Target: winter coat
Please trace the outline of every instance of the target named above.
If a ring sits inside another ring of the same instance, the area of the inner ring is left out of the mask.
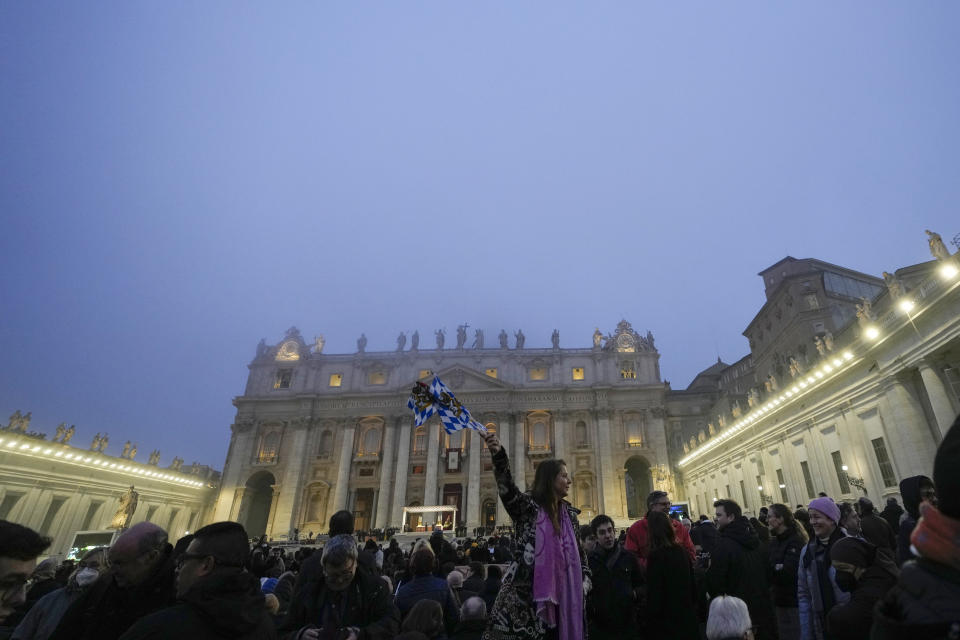
[[[900,565],[915,557],[910,549],[910,537],[920,517],[919,506],[921,501],[920,490],[921,482],[931,483],[930,479],[925,476],[918,475],[903,479],[900,483],[900,490],[906,513],[900,520],[897,538],[897,561]]]
[[[634,555],[615,543],[614,547],[609,553],[598,544],[589,557],[592,588],[587,600],[587,613],[589,624],[589,637],[595,640],[604,639],[636,638],[637,627],[637,604],[634,597],[634,591],[644,584],[642,572]]]
[[[397,591],[395,601],[403,619],[416,603],[422,600],[430,599],[439,603],[443,608],[445,628],[448,634],[454,630],[459,620],[459,605],[456,598],[446,580],[432,575],[420,575],[414,577],[412,581],[403,584]]]
[[[870,636],[871,640],[909,640],[946,639],[952,627],[957,631],[955,637],[960,637],[960,570],[921,558],[902,565],[898,582],[878,604],[874,611],[874,619]]]
[[[121,640],[163,640],[169,638],[190,638],[215,640],[273,640],[277,637],[274,623],[266,609],[257,578],[246,571],[227,574],[211,574],[200,579],[181,599],[180,603],[142,618],[121,636]]]
[[[774,605],[780,607],[796,608],[798,604],[797,597],[797,580],[800,554],[805,544],[795,529],[788,528],[782,534],[774,534],[770,542],[768,566],[768,577],[773,597]],[[780,569],[775,568],[782,564]]]
[[[635,554],[642,568],[645,568],[649,544],[648,537],[649,523],[645,517],[636,522],[628,529],[625,545],[625,549]],[[696,563],[696,551],[689,534],[683,524],[676,520],[670,519],[678,544],[686,550],[692,563]]]
[[[894,574],[878,565],[874,564],[866,569],[857,582],[848,602],[834,606],[827,615],[828,627],[832,636],[840,640],[868,640],[873,616],[873,609],[877,602],[897,582]]]
[[[650,640],[699,640],[698,617],[694,613],[696,609],[697,592],[694,580],[693,568],[685,549],[679,546],[673,546],[654,550],[647,555],[647,598],[644,613],[645,620],[643,638]]]
[[[863,538],[878,548],[888,549],[891,555],[897,550],[897,540],[894,531],[889,525],[887,521],[873,513],[861,516],[861,531]]]
[[[483,636],[484,640],[541,640],[548,630],[542,620],[537,616],[533,596],[533,578],[536,541],[536,523],[541,509],[529,493],[521,492],[513,482],[506,451],[502,449],[492,457],[499,496],[513,522],[516,542],[520,550],[503,577],[501,587],[489,616],[487,628]],[[559,517],[569,517],[576,538],[584,582],[590,575],[588,564],[580,543],[579,510],[564,501]],[[588,626],[584,619],[584,630]]]
[[[830,549],[835,541],[844,535],[839,525],[831,536],[827,545],[822,545],[816,537],[810,540],[801,553],[798,571],[798,602],[802,640],[825,640],[833,637],[825,632],[827,613],[831,607],[824,599],[831,600],[833,605],[847,603],[850,599],[850,594],[840,590],[835,581],[836,572],[830,560]],[[820,572],[821,566],[824,572],[822,576]],[[830,590],[825,593],[823,587]],[[826,584],[821,584],[822,577]]]
[[[343,593],[346,603],[338,622],[338,627],[356,627],[360,629],[359,640],[390,640],[400,631],[400,615],[386,584],[381,578],[363,570],[358,565],[353,581]],[[295,591],[287,614],[279,628],[279,635],[290,640],[297,639],[304,627],[311,626],[319,627],[323,626],[324,604],[332,594],[326,587],[321,567],[309,575],[301,575],[302,583]]]
[[[82,593],[81,589],[63,587],[45,595],[34,604],[14,631],[11,637],[14,640],[47,640],[56,628],[68,608]]]
[[[768,558],[763,556],[756,531],[745,517],[741,516],[721,529],[706,575],[706,588],[712,598],[721,595],[731,595],[742,599],[747,605],[751,619],[758,628],[756,636],[759,640],[776,637],[776,623],[766,579]]]
[[[892,531],[896,533],[899,529],[900,518],[904,512],[903,508],[898,504],[887,504],[884,509],[880,513],[880,517],[884,519],[889,524]]]
[[[478,620],[467,620],[459,623],[454,633],[450,636],[450,640],[480,640],[486,625],[486,619]]]
[[[141,584],[134,587],[122,588],[117,585],[112,574],[103,575],[69,606],[50,640],[115,640],[140,619],[163,608],[176,604],[175,571],[171,556],[172,546],[167,544],[163,554],[152,574]]]

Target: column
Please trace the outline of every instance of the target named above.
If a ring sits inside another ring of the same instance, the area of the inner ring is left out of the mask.
[[[957,416],[947,390],[938,372],[933,368],[929,362],[924,360],[918,364],[919,371],[931,405],[939,430],[941,440],[946,435]]]
[[[279,533],[289,533],[294,528],[299,526],[294,517],[302,487],[304,463],[303,453],[307,450],[308,429],[304,425],[309,423],[297,422],[292,433],[288,432],[287,437],[292,437],[292,443],[286,443],[284,448],[286,467],[281,484],[283,488],[278,500],[275,524],[275,530]]]
[[[887,415],[892,415],[894,428],[888,431],[897,435],[897,446],[891,446],[889,452],[894,459],[902,477],[924,474],[929,474],[931,461],[935,455],[935,447],[926,418],[920,405],[901,381],[895,378],[889,380],[885,387],[884,399],[887,409]]]
[[[617,481],[611,464],[612,456],[612,451],[610,431],[610,411],[600,409],[597,413],[598,421],[597,466],[599,466],[601,491],[601,512],[613,517],[612,511],[616,510],[619,503],[619,491],[616,485]]]
[[[269,511],[266,528],[266,533],[269,538],[278,538],[281,533],[288,533],[283,530],[282,524],[274,525],[276,512],[281,489],[281,485],[276,484],[271,485],[272,493],[271,505]]]
[[[389,510],[390,482],[393,471],[394,450],[398,422],[401,418],[390,417],[385,425],[385,431],[380,453],[380,482],[378,495],[376,503],[376,513],[374,523],[374,528],[385,528],[389,520]]]
[[[507,453],[508,457],[512,462],[510,442],[510,428],[509,424],[512,420],[512,416],[502,414],[499,416],[498,431],[498,436],[502,447]],[[506,526],[511,524],[511,519],[504,506],[498,494],[495,494],[496,504],[496,519],[495,524],[498,526]]]
[[[512,427],[514,431],[513,472],[514,482],[520,491],[526,491],[526,474],[525,476],[526,465],[525,419],[522,414],[514,414],[512,417]]]
[[[390,526],[399,527],[403,517],[403,509],[406,499],[406,487],[408,480],[408,470],[410,447],[410,440],[411,420],[407,418],[401,418],[399,438],[397,443],[398,449],[395,476],[392,513],[389,524]]]
[[[343,438],[341,447],[340,460],[334,497],[334,505],[335,511],[344,510],[347,505],[349,474],[353,456],[354,437],[356,422],[354,418],[348,418],[345,423],[345,427],[343,431]]]
[[[428,441],[426,475],[425,479],[424,498],[424,506],[435,506],[438,504],[437,497],[439,442],[439,424],[435,423],[431,421],[427,426],[427,435]],[[430,527],[436,522],[437,513],[424,513],[424,525]]]
[[[567,412],[557,410],[554,414],[554,440],[553,457],[566,460],[566,446]],[[568,464],[568,470],[572,475],[573,467]]]
[[[229,497],[230,490],[235,487],[242,493],[245,482],[242,475],[250,473],[249,464],[252,459],[256,436],[256,429],[254,425],[242,427],[234,425],[226,464],[221,483],[221,493],[215,509],[215,515],[216,521],[236,519],[229,517],[229,510],[234,502]]]
[[[230,516],[226,519],[243,523],[240,519],[241,516],[240,511],[246,489],[244,486],[235,490],[232,504],[230,508]]]
[[[467,493],[465,504],[466,514],[461,514],[461,521],[466,524],[469,535],[473,535],[473,530],[480,525],[480,484],[482,441],[479,433],[471,430],[468,435],[470,439],[469,452]]]

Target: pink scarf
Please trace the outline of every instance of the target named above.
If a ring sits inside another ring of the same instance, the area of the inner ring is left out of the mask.
[[[559,640],[580,640],[583,636],[583,592],[580,556],[576,538],[565,506],[560,505],[561,536],[555,534],[553,525],[546,510],[540,508],[536,525],[535,552],[533,585],[533,596],[537,614],[549,628],[559,627]]]

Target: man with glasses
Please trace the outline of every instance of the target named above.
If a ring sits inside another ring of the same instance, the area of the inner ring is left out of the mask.
[[[36,558],[50,545],[50,540],[23,526],[0,519],[0,634],[8,638],[9,628],[3,629],[4,622],[14,611],[17,607],[25,602],[26,587],[29,579],[36,565]]]
[[[390,640],[400,631],[400,614],[392,599],[390,591],[382,579],[363,570],[357,572],[358,552],[356,543],[352,535],[342,534],[331,537],[322,550],[321,558],[322,572],[301,576],[302,581],[294,595],[286,617],[279,630],[282,637],[298,640],[317,640],[321,638],[336,638],[346,640]]]
[[[134,525],[118,537],[109,551],[110,572],[98,580],[78,599],[67,610],[50,640],[116,640],[140,619],[158,610],[174,604],[176,600],[174,563],[172,557],[172,546],[168,543],[166,531],[152,523],[142,522]]]
[[[646,562],[649,551],[648,532],[648,524],[646,516],[636,522],[628,529],[625,549],[635,554],[642,567],[646,569]],[[696,562],[696,552],[689,534],[684,526],[678,520],[670,519],[677,541],[688,553],[692,564]],[[659,511],[669,516],[671,504],[667,492],[661,491],[652,491],[647,498],[647,512]]]
[[[244,564],[248,554],[248,536],[243,526],[235,522],[218,522],[198,529],[186,550],[177,559],[176,595],[179,601],[177,605],[161,610],[141,619],[122,636],[120,640],[140,640],[168,638],[230,638],[234,640],[272,640],[277,637],[274,625],[267,611],[258,578],[245,570]]]

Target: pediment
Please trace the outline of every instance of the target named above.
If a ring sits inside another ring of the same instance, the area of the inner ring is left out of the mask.
[[[463,392],[509,390],[514,387],[500,380],[488,376],[483,372],[459,365],[453,365],[437,372],[437,376],[456,394]]]

